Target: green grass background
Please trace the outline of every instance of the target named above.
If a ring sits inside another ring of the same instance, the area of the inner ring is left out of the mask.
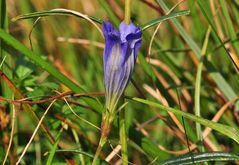
[[[239,53],[238,35],[239,27],[239,2],[231,0],[227,1],[221,0],[209,1],[197,0],[187,0],[178,5],[172,13],[190,10],[190,14],[170,19],[161,24],[153,42],[151,54],[148,53],[150,40],[157,26],[153,24],[169,11],[177,2],[172,0],[166,1],[158,1],[135,0],[132,4],[132,21],[139,26],[150,25],[143,32],[142,43],[133,75],[125,94],[127,98],[126,115],[126,123],[128,135],[128,154],[130,162],[136,164],[176,164],[204,162],[214,160],[208,164],[220,164],[223,160],[227,163],[235,163],[238,158],[239,147],[238,143],[239,105],[236,101],[239,93],[238,59]],[[93,125],[100,127],[102,110],[104,106],[103,61],[102,57],[104,40],[98,30],[87,21],[81,18],[62,14],[43,17],[34,25],[36,18],[13,21],[19,15],[50,10],[56,8],[62,8],[74,10],[101,20],[111,20],[116,27],[124,18],[124,1],[118,0],[96,0],[82,1],[78,0],[58,1],[0,0],[0,21],[1,25],[0,38],[1,95],[0,100],[0,163],[4,160],[9,144],[13,122],[15,123],[12,144],[5,164],[15,164],[19,158],[35,129],[40,119],[52,100],[37,104],[30,102],[48,99],[68,91],[72,91],[80,95],[66,97],[69,106],[62,98],[57,99],[44,119],[42,125],[21,161],[21,164],[90,164],[96,149],[100,133]],[[118,119],[115,120],[109,140],[101,155],[102,161],[108,156],[119,143],[119,136]],[[215,123],[209,122],[224,106],[225,110]],[[205,138],[202,133],[206,126],[215,129]],[[121,163],[120,153],[109,162],[113,164]],[[29,102],[10,102],[18,99],[28,98]],[[16,113],[15,120],[12,119],[14,109]],[[175,115],[169,114],[170,108],[166,107],[170,107]],[[189,150],[194,143],[197,147]],[[31,32],[32,48],[29,38]],[[74,113],[70,110],[69,105],[73,109]],[[185,156],[184,160],[178,156]]]

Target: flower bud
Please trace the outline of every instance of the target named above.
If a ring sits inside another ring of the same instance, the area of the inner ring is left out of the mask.
[[[131,77],[135,64],[137,56],[137,53],[141,43],[142,31],[141,33],[140,27],[135,26],[132,22],[128,25],[123,22],[120,24],[119,31],[114,28],[110,22],[103,22],[103,31],[105,39],[104,60],[104,79],[106,98],[106,107],[108,111],[112,112],[116,109],[119,99],[123,93]]]

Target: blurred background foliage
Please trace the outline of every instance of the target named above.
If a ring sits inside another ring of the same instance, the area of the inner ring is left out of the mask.
[[[101,106],[104,107],[103,64],[102,57],[103,53],[104,41],[99,31],[86,20],[66,15],[43,17],[34,25],[35,19],[12,21],[12,19],[20,15],[40,11],[45,11],[57,8],[62,8],[74,10],[84,14],[105,20],[117,19],[116,22],[124,19],[124,0],[86,0],[53,0],[49,1],[41,0],[10,0],[6,1],[6,14],[4,10],[4,1],[1,0],[1,28],[8,32],[24,45],[31,49],[29,34],[32,42],[32,50],[53,65],[62,73],[85,90],[84,94],[98,99],[100,105],[99,109],[95,109],[88,103],[83,101],[81,96],[71,94],[66,97],[67,103],[61,96],[57,99],[44,119],[41,128],[36,134],[20,164],[45,164],[50,162],[54,164],[90,164],[96,148],[100,133],[92,124],[99,127],[101,120]],[[180,109],[186,112],[195,114],[195,98],[200,97],[200,115],[204,118],[211,120],[215,115],[220,115],[216,121],[238,129],[239,117],[238,110],[235,101],[239,93],[238,59],[239,51],[238,43],[239,19],[239,2],[232,0],[227,1],[217,0],[203,1],[202,7],[197,0],[186,0],[176,7],[174,11],[190,10],[190,14],[176,19],[185,33],[181,33],[175,22],[167,21],[162,23],[154,39],[151,52],[149,54],[149,44],[156,27],[149,28],[143,32],[142,44],[133,76],[125,94],[130,97],[138,97],[158,102],[166,106]],[[7,47],[1,41],[1,72],[8,76],[10,83],[1,73],[0,130],[0,162],[3,162],[10,141],[12,126],[11,121],[15,123],[14,135],[6,164],[15,164],[26,146],[36,127],[41,117],[56,96],[69,90],[69,88],[62,84],[19,52]],[[152,106],[147,106],[127,99],[128,103],[126,110],[128,138],[129,161],[135,164],[149,164],[189,153],[199,153],[197,145],[201,146],[198,140],[195,123],[170,113],[158,111]],[[164,5],[171,9],[177,2],[173,0],[164,1],[142,0],[133,0],[132,9],[132,21],[138,25],[142,25],[167,13]],[[231,139],[213,130],[208,136],[204,138],[203,145],[206,152],[217,151],[239,153],[239,145]],[[110,140],[100,156],[112,164],[121,164],[120,155],[114,154],[119,147],[118,124],[116,119],[110,136]],[[201,61],[203,65],[199,95],[195,96],[196,74]],[[28,103],[21,102],[13,103],[5,98],[14,99],[28,98]],[[109,17],[109,13],[104,6],[106,4],[116,17]],[[207,14],[214,28],[210,30]],[[221,39],[227,51],[224,50],[217,37]],[[49,99],[42,103],[32,103],[30,102]],[[7,88],[13,84],[18,91],[12,91],[13,87]],[[16,112],[15,120],[12,119],[14,108]],[[7,19],[3,21],[5,13]],[[204,60],[200,59],[205,54]],[[187,137],[184,130],[186,129]]]

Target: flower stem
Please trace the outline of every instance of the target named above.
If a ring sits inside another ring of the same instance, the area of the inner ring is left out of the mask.
[[[97,165],[98,161],[98,158],[102,149],[104,146],[108,138],[111,128],[113,120],[115,115],[113,113],[109,113],[107,110],[103,115],[102,123],[101,128],[101,136],[96,152],[92,162],[92,165]]]
[[[107,138],[103,136],[101,136],[97,149],[95,154],[94,157],[92,164],[93,165],[97,165],[98,162],[97,161],[101,151],[103,147],[107,140]]]
[[[125,110],[124,108],[120,110],[119,115],[119,121],[120,133],[119,131],[120,135],[120,139],[121,149],[122,163],[124,165],[128,165],[128,159],[127,144],[127,135],[126,130],[125,115]],[[122,98],[120,99],[121,103],[124,103],[124,99]]]
[[[130,23],[131,11],[130,13],[131,9],[131,0],[125,0],[125,14],[124,21],[126,24],[130,24]]]
[[[128,165],[128,159],[127,144],[127,136],[126,132],[125,117],[125,111],[124,109],[119,112],[120,113],[119,117],[120,115],[120,140],[121,148],[122,164],[124,165]]]

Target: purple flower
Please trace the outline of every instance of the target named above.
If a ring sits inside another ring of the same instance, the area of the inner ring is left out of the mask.
[[[120,24],[119,31],[115,29],[109,21],[107,22],[103,22],[103,31],[105,39],[104,60],[104,78],[106,98],[106,108],[111,112],[115,110],[117,104],[129,81],[134,68],[137,56],[138,48],[140,47],[141,41],[142,31],[141,33],[140,27],[135,26],[132,22],[128,25],[123,22]]]

